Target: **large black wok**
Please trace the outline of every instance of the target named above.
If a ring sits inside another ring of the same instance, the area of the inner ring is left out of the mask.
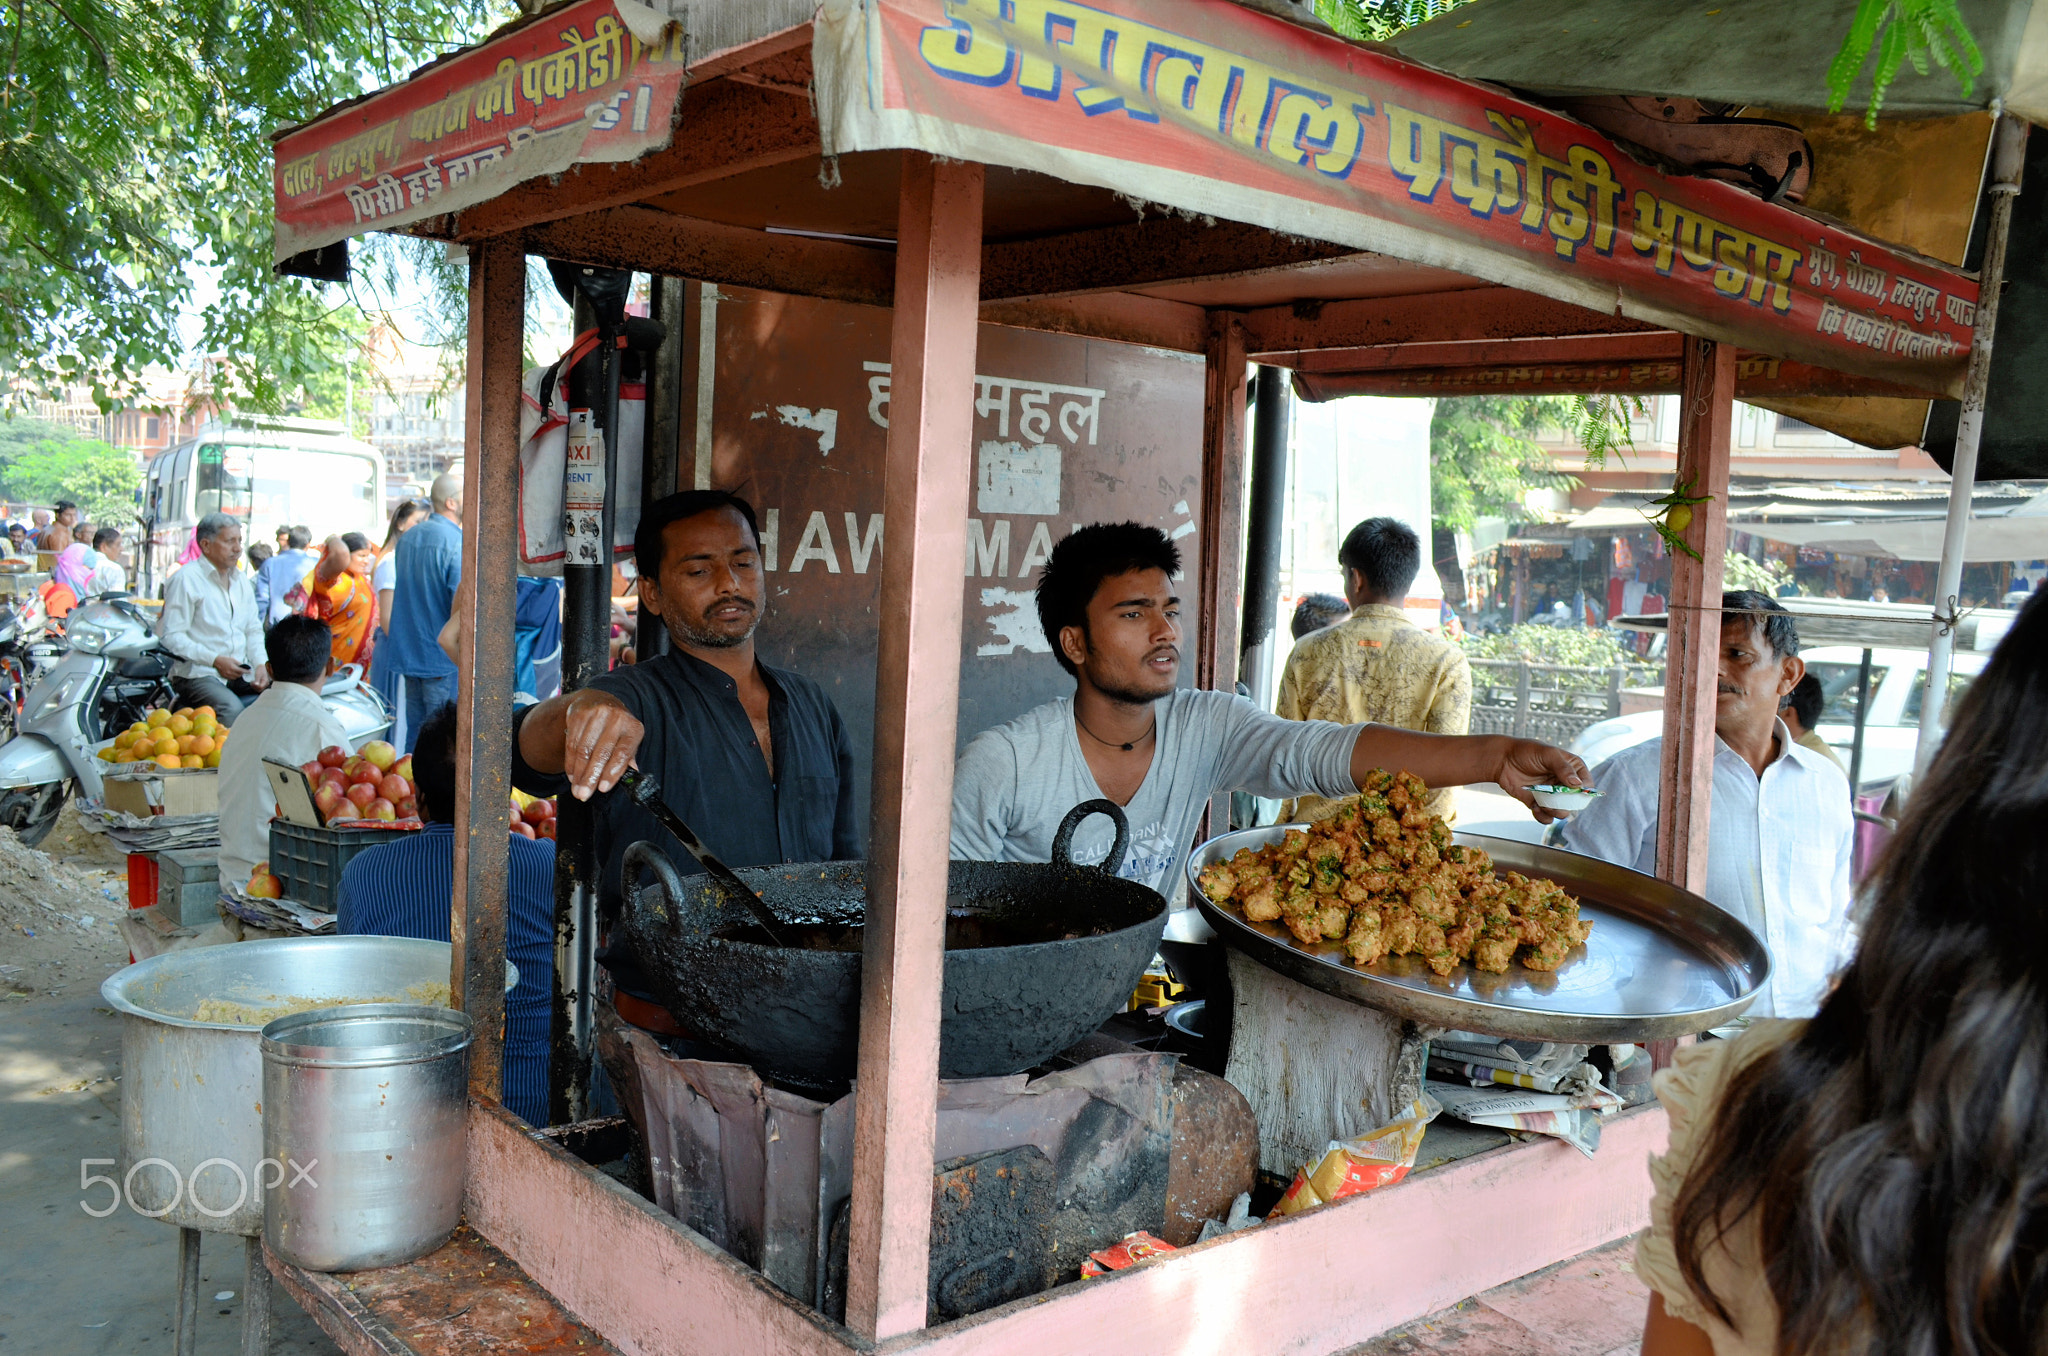
[[[682,877],[655,844],[640,840],[625,853],[622,884],[626,902],[612,942],[633,957],[656,996],[696,1035],[733,1051],[767,1078],[816,1090],[843,1090],[856,1065],[867,863],[857,860],[739,869],[781,922],[785,946],[772,945],[746,906],[709,876]],[[1167,908],[1157,892],[1114,875],[1128,843],[1128,825],[1114,803],[1096,799],[1074,808],[1059,826],[1051,864],[953,862],[950,869],[940,1057],[941,1077],[965,1078],[1020,1073],[1075,1042],[1125,1006],[1160,942]],[[1115,846],[1100,867],[1074,864],[1068,852],[1075,827],[1092,813],[1108,813],[1116,824]]]

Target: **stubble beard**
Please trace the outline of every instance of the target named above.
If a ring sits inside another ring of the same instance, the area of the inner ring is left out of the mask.
[[[760,613],[756,611],[743,631],[736,633],[704,629],[687,620],[677,618],[669,624],[670,637],[679,644],[702,649],[735,648],[751,640],[760,624]]]

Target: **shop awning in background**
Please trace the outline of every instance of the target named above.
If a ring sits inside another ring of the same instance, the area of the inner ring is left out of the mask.
[[[1946,519],[1932,517],[1916,519],[1862,519],[1834,522],[1763,523],[1729,522],[1730,530],[1748,533],[1768,540],[1833,552],[1910,561],[1936,561],[1940,560]],[[1967,535],[1965,560],[1973,564],[2048,559],[2048,517],[1972,517]]]
[[[1726,0],[1684,5],[1627,0],[1474,0],[1402,34],[1394,41],[1403,54],[1447,71],[1545,94],[1684,96],[1733,105],[1824,111],[1830,99],[1825,76],[1858,7],[1856,0]],[[2048,122],[2048,6],[2029,0],[1957,0],[1957,7],[1983,52],[1986,69],[1967,96],[1953,73],[1933,66],[1925,75],[1902,63],[1886,94],[1882,111],[1889,116],[1930,116],[2005,106],[2036,123]]]

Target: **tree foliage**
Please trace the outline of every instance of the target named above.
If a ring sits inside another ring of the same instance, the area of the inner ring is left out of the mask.
[[[307,375],[332,365],[344,344],[333,315],[355,299],[271,273],[272,213],[271,132],[404,74],[422,61],[477,37],[516,10],[504,0],[180,0],[168,5],[119,0],[14,0],[0,21],[0,308],[0,374],[11,379],[13,400],[83,384],[105,405],[133,396],[146,365],[179,366],[189,338],[216,362],[226,397],[274,410]],[[196,297],[192,262],[209,271],[212,296]]]
[[[68,429],[20,418],[0,427],[0,484],[9,500],[49,505],[65,499],[79,505],[82,520],[132,531],[139,469],[133,455],[104,443],[77,436]]]
[[[1533,439],[1538,430],[1564,425],[1570,414],[1570,398],[1484,396],[1439,399],[1431,425],[1432,519],[1437,528],[1468,531],[1479,517],[1499,517],[1514,521],[1529,517],[1524,501],[1530,489],[1571,488],[1573,478],[1551,471],[1547,457]]]

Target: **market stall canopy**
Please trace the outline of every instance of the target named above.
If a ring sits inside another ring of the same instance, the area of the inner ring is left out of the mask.
[[[1820,112],[1829,108],[1827,72],[1858,9],[1857,0],[1718,0],[1712,5],[1645,4],[1640,0],[1579,0],[1562,7],[1548,0],[1474,0],[1402,34],[1395,41],[1402,54],[1449,72],[1549,95],[1683,95],[1718,103]],[[1884,94],[1886,115],[1934,116],[2003,106],[2037,123],[2048,122],[2048,7],[2029,0],[1956,0],[1956,7],[1984,54],[1985,70],[1966,94],[1955,74],[1934,65],[1923,75],[1906,62]]]
[[[1941,558],[1946,519],[1939,516],[1907,519],[1854,519],[1831,522],[1731,522],[1729,527],[1770,540],[1832,552],[1911,561],[1936,561]],[[2048,559],[2048,515],[2015,513],[2006,516],[1970,518],[1964,559],[1971,564]]]
[[[1801,646],[1850,645],[1865,648],[1925,649],[1931,641],[1935,625],[1932,611],[1925,604],[1886,604],[1837,599],[1782,598],[1778,600],[1795,618]],[[1965,613],[1957,628],[1959,648],[1982,650],[1992,649],[2009,628],[2016,614],[2005,609],[1976,609]],[[1611,624],[1622,630],[1656,633],[1668,630],[1669,614],[1618,616]]]
[[[1668,175],[1634,160],[1605,136],[1561,114],[1225,0],[1130,0],[1117,15],[1066,0],[830,0],[818,11],[804,69],[753,77],[748,89],[816,90],[812,159],[793,149],[793,114],[737,147],[690,128],[692,102],[746,73],[670,26],[657,42],[640,35],[657,15],[626,0],[584,0],[545,12],[384,91],[281,135],[276,155],[279,258],[366,231],[402,228],[462,241],[563,219],[566,194],[542,208],[515,184],[602,162],[701,162],[693,174],[645,172],[645,197],[617,196],[633,175],[611,174],[602,209],[708,218],[719,259],[762,250],[757,233],[771,229],[868,245],[815,284],[855,300],[870,273],[886,278],[893,205],[893,153],[909,148],[1008,168],[990,187],[983,300],[1124,293],[1204,307],[1295,307],[1295,317],[1253,333],[1253,351],[1277,357],[1330,344],[1309,341],[1324,303],[1459,292],[1468,329],[1494,335],[1680,329],[1781,358],[1929,394],[1961,389],[1976,285],[1958,270],[1769,203],[1732,185]],[[595,264],[632,226],[624,219],[529,237],[535,250]],[[1530,300],[1487,283],[1562,302],[1537,327],[1512,312]],[[725,22],[747,5],[692,6],[690,24]],[[1187,243],[1154,259],[1139,240],[1178,231]],[[673,105],[684,126],[673,142],[661,115]],[[688,275],[720,280],[699,251]]]

